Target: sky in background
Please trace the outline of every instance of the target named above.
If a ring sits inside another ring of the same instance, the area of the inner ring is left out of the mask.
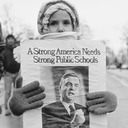
[[[110,46],[114,49],[115,53],[121,47],[126,47],[125,44],[126,43],[123,43],[121,39],[122,35],[123,27],[128,24],[128,0],[66,0],[68,1],[73,4],[74,4],[78,12],[80,17],[80,21],[85,24],[89,25],[92,31],[94,40],[95,39],[102,40],[106,40],[108,41]],[[35,33],[38,33],[37,28],[37,18],[39,10],[43,2],[48,1],[46,0],[0,0],[0,16],[2,12],[2,6],[5,4],[9,4],[11,5],[11,9],[14,16],[19,19],[24,23],[27,24],[32,27],[35,31]]]

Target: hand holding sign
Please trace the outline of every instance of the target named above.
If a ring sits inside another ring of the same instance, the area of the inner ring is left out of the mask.
[[[116,109],[117,105],[117,98],[113,93],[106,91],[99,91],[101,92],[97,92],[89,93],[87,95],[87,99],[86,106],[87,106],[89,111],[94,113],[95,114],[103,114],[114,111]]]
[[[45,98],[44,87],[40,87],[39,84],[39,82],[37,81],[33,81],[35,82],[32,82],[25,86],[14,91],[13,95],[10,99],[9,102],[9,106],[13,114],[19,116],[25,112],[25,111],[40,107],[44,104],[43,103],[42,99],[44,99]],[[19,81],[18,83],[20,84]]]

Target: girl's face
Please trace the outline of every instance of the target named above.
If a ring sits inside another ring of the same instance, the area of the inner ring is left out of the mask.
[[[49,33],[63,32],[72,31],[73,31],[73,27],[71,17],[70,16],[66,11],[62,10],[59,10],[56,12],[50,17],[49,22],[48,29],[49,27]]]

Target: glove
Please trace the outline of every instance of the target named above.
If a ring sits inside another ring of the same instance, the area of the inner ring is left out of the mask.
[[[88,93],[86,96],[86,101],[87,99],[86,104],[86,105],[88,109],[88,111],[93,113],[96,114],[104,114],[115,111],[115,110],[117,106],[117,98],[113,93],[106,91],[100,91],[102,92],[98,92]]]
[[[37,81],[33,81],[35,82],[32,82],[27,85],[17,89],[14,91],[12,96],[9,101],[9,107],[13,114],[17,116],[18,116],[22,115],[25,111],[37,108],[42,106],[43,104],[42,98],[43,99],[45,98],[44,87],[40,87],[39,84],[39,82]],[[21,84],[18,80],[18,83],[16,84]]]
[[[15,87],[16,88],[21,88],[23,83],[23,79],[20,75],[16,78]]]

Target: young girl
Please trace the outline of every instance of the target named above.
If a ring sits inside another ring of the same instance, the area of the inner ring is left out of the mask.
[[[72,5],[65,1],[61,0],[56,0],[58,1],[52,1],[47,3],[42,6],[39,12],[38,19],[38,30],[41,35],[41,39],[73,39],[81,39],[79,18],[76,10]],[[36,81],[37,82],[33,82],[26,86],[22,87],[14,92],[14,94],[10,100],[9,104],[10,108],[14,115],[19,115],[23,114],[26,110],[28,110],[39,107],[44,104],[41,100],[45,98],[44,90],[45,89],[40,87],[38,82]],[[87,102],[86,104],[88,108],[88,111],[97,114],[102,114],[114,111],[116,109],[117,103],[117,99],[115,95],[113,93],[105,91],[101,92],[89,93],[87,95]],[[35,98],[34,103],[30,104],[29,101],[30,97]],[[40,97],[36,95],[41,93]],[[29,95],[29,99],[28,97],[24,95]]]

